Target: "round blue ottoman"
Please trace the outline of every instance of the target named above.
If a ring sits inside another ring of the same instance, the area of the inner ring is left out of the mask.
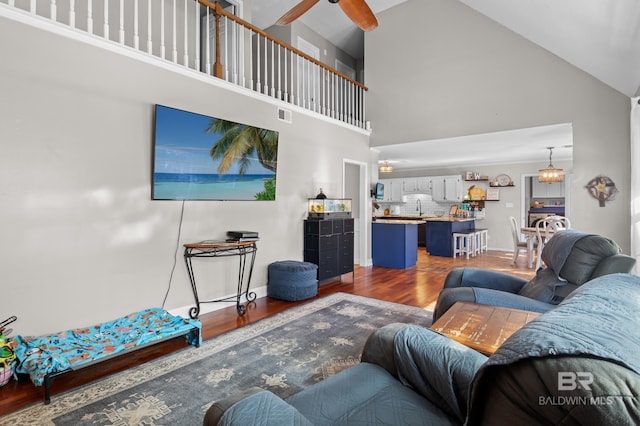
[[[268,275],[267,296],[274,298],[289,301],[297,301],[307,299],[317,295],[317,265],[312,263],[299,261],[286,260],[271,263],[268,267]]]

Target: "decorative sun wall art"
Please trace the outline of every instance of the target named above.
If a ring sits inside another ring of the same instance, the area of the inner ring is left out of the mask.
[[[616,195],[618,192],[614,182],[607,176],[599,175],[590,180],[585,187],[588,191],[591,196],[599,201],[599,207],[605,207],[605,202],[614,200]]]

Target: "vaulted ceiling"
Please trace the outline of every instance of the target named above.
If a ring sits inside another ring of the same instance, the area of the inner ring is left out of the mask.
[[[640,0],[457,0],[588,73],[626,96],[640,96]],[[557,125],[434,141],[423,141],[376,147],[380,158],[396,161],[396,168],[427,168],[457,166],[468,164],[488,164],[536,161],[544,162],[548,155],[547,146],[554,146],[553,158],[557,160],[572,160],[572,131],[570,123]],[[300,18],[301,22],[358,60],[363,57],[364,33],[351,22],[336,4],[322,0]],[[260,27],[266,28],[274,24],[279,17],[295,5],[300,0],[272,0],[268,2],[253,0],[252,21]],[[375,14],[408,1],[430,1],[426,0],[365,0]],[[429,156],[418,157],[416,153],[426,151],[419,149],[419,145],[428,143]],[[468,150],[473,146],[482,148],[473,153]],[[514,140],[528,142],[514,144]]]
[[[457,0],[510,29],[590,74],[629,97],[640,95],[640,0]],[[357,59],[363,56],[363,33],[344,14],[336,4],[322,0],[300,18],[303,23]],[[300,0],[252,0],[252,22],[263,29],[274,24],[278,18],[295,5]],[[377,14],[408,0],[366,0],[373,13]]]

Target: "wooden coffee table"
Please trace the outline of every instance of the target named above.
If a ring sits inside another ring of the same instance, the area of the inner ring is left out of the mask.
[[[457,302],[429,328],[447,336],[475,350],[489,355],[495,352],[507,338],[524,325],[541,314],[536,312],[464,302]]]

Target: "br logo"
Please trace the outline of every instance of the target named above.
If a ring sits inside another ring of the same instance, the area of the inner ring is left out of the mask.
[[[593,377],[592,373],[586,372],[558,372],[558,391],[570,391],[575,390],[579,388],[590,391],[591,389],[590,385],[593,383]]]

